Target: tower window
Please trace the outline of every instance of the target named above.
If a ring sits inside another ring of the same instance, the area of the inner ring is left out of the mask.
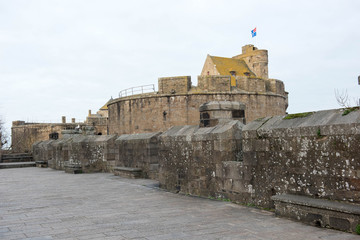
[[[210,125],[210,117],[209,113],[205,112],[201,112],[203,113],[200,113],[200,124],[202,127],[206,127]]]

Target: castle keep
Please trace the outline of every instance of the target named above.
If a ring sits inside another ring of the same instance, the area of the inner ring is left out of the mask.
[[[243,53],[232,58],[216,57],[208,55],[200,76],[198,76],[198,85],[193,87],[190,76],[169,77],[159,78],[158,83],[158,92],[134,95],[126,97],[121,97],[113,100],[108,103],[109,115],[109,134],[124,134],[163,131],[173,126],[192,125],[199,123],[199,117],[198,110],[201,104],[212,101],[237,101],[246,105],[245,115],[246,121],[250,122],[258,118],[269,116],[284,115],[288,104],[287,95],[282,81],[268,78],[268,59],[267,50],[259,50],[252,45],[247,45],[242,48]]]

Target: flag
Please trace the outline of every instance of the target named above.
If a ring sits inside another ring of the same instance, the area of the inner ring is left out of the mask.
[[[252,30],[251,31],[252,37],[255,37],[256,35],[256,27]]]

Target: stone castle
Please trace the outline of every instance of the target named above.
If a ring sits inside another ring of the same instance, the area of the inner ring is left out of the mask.
[[[136,94],[136,88],[129,89],[130,95],[126,94],[116,99],[110,99],[95,115],[90,112],[84,123],[76,123],[72,118],[72,123],[68,123],[63,119],[62,123],[54,124],[25,123],[24,121],[14,121],[12,129],[12,146],[15,152],[31,151],[31,145],[37,141],[49,139],[50,134],[61,137],[61,131],[67,129],[74,129],[78,126],[83,127],[94,127],[95,134],[124,134],[163,131],[173,126],[190,125],[197,124],[200,118],[198,111],[201,104],[211,101],[237,101],[245,104],[244,118],[249,122],[258,118],[285,114],[288,103],[288,97],[282,81],[268,78],[268,55],[267,50],[259,50],[252,45],[247,45],[242,48],[242,54],[230,58],[218,57],[208,55],[201,73],[198,78],[198,86],[192,86],[190,76],[158,78],[158,91]]]
[[[49,133],[48,139],[41,139],[32,145],[33,158],[40,164],[71,173],[105,171],[128,177],[143,177],[158,180],[161,187],[170,191],[199,196],[230,200],[237,203],[275,209],[276,214],[305,222],[312,225],[354,232],[360,223],[360,158],[359,154],[360,138],[360,112],[358,107],[297,114],[286,114],[288,99],[282,81],[268,78],[268,58],[266,50],[259,50],[250,44],[243,47],[243,53],[232,58],[213,57],[208,54],[197,86],[192,86],[190,77],[159,78],[157,91],[129,95],[123,91],[119,98],[111,99],[97,115],[89,114],[88,120],[76,129],[63,129],[59,140],[54,137],[56,132]],[[24,123],[13,127],[13,132],[30,128]],[[129,89],[133,94],[137,89]],[[61,131],[54,128],[50,131]]]
[[[198,78],[198,85],[193,87],[189,76],[159,78],[158,85],[158,92],[121,97],[113,100],[108,103],[109,115],[109,134],[124,134],[148,132],[163,131],[173,126],[190,125],[197,124],[199,120],[198,110],[201,104],[211,101],[238,101],[246,104],[245,115],[246,121],[251,121],[261,117],[280,115],[284,115],[288,104],[286,92],[282,81],[268,78],[268,56],[266,50],[259,50],[252,45],[245,45],[242,50],[243,53],[232,58],[215,57],[208,55],[203,68],[201,74]]]

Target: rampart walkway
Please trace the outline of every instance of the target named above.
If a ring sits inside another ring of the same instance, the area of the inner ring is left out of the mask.
[[[73,175],[49,169],[31,168],[0,170],[0,239],[117,239],[250,239],[359,239],[359,236],[332,230],[312,227],[288,220],[275,217],[273,213],[220,201],[190,197],[166,192],[150,187],[156,182],[149,180],[130,180],[103,173]]]

